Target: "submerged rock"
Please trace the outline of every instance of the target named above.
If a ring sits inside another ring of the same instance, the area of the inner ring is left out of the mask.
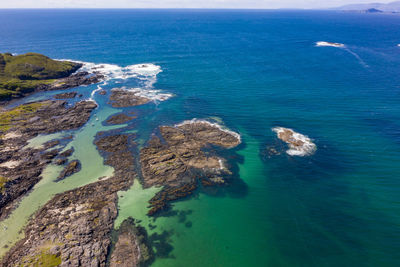
[[[296,132],[291,129],[287,128],[280,127],[276,127],[272,129],[272,130],[277,133],[277,137],[281,140],[288,144],[289,148],[290,149],[285,152],[288,154],[292,156],[306,156],[311,155],[315,152],[317,148],[315,144],[312,142],[310,138],[306,136]]]
[[[212,124],[206,121],[192,121],[173,126],[163,126],[159,128],[162,139],[154,135],[146,147],[140,150],[140,160],[143,178],[143,187],[160,186],[164,188],[150,200],[150,207],[149,216],[159,211],[168,208],[168,202],[190,195],[198,186],[198,181],[200,181],[205,185],[211,185],[222,184],[226,182],[225,177],[231,173],[224,165],[224,159],[220,157],[206,154],[204,149],[208,148],[211,153],[212,151],[211,145],[227,148],[231,148],[237,146],[240,142],[240,136],[233,132],[224,130],[216,124]]]

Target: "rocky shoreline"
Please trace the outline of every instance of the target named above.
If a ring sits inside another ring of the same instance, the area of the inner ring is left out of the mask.
[[[77,103],[72,107],[68,108],[65,101],[43,101],[21,105],[13,109],[0,112],[0,177],[2,177],[0,196],[0,219],[4,219],[16,205],[17,200],[29,191],[41,178],[41,174],[46,165],[50,163],[54,160],[61,150],[60,148],[49,151],[50,148],[58,145],[57,141],[52,143],[47,143],[43,147],[35,148],[24,148],[28,144],[28,140],[40,134],[47,134],[70,130],[77,129],[84,125],[89,119],[92,112],[97,106],[93,101],[82,101]]]
[[[25,229],[25,238],[21,240],[3,257],[2,266],[34,265],[41,266],[51,260],[55,266],[106,266],[107,258],[111,245],[111,235],[117,212],[118,191],[129,189],[137,175],[133,164],[134,158],[130,148],[135,145],[133,141],[134,135],[124,134],[107,135],[107,133],[99,133],[95,142],[99,150],[105,156],[105,163],[115,168],[114,176],[57,195],[51,200],[34,215]],[[147,244],[147,238],[142,228],[137,228],[132,222],[131,218],[122,224],[118,240],[111,256],[111,266],[136,266],[151,259],[152,251]],[[125,256],[129,251],[129,257]]]

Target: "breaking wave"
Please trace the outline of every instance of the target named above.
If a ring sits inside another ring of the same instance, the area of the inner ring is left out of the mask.
[[[316,151],[317,147],[311,140],[308,136],[298,133],[289,128],[280,127],[276,127],[271,129],[277,134],[278,138],[288,144],[289,148],[286,153],[292,156],[305,156],[312,155]]]

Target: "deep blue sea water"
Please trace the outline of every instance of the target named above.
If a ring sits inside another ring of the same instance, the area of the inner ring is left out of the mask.
[[[155,220],[164,235],[158,237],[156,266],[400,266],[400,46],[400,15],[342,13],[330,11],[176,10],[0,10],[0,52],[24,53],[39,52],[54,58],[113,64],[124,66],[142,63],[154,63],[162,68],[153,87],[176,95],[167,101],[136,109],[146,115],[134,122],[144,143],[158,125],[179,123],[184,119],[217,117],[226,126],[242,135],[243,143],[237,149],[225,152],[231,163],[236,179],[230,187],[210,192],[197,192],[194,197],[174,203],[173,213]],[[287,127],[311,137],[317,146],[316,154],[306,157],[296,157],[285,154],[285,147],[270,129],[277,126]],[[347,48],[315,47],[317,40],[344,43]],[[267,146],[276,146],[281,155],[266,156]],[[79,89],[88,97],[93,87]]]

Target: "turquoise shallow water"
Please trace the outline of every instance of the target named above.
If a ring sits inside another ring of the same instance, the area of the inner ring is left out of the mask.
[[[135,216],[147,228],[157,253],[156,266],[398,266],[400,262],[398,251],[400,244],[400,163],[400,80],[399,70],[400,56],[399,15],[351,14],[315,11],[131,10],[0,10],[0,51],[20,53],[35,51],[56,58],[67,58],[90,62],[115,64],[122,66],[143,63],[152,63],[162,67],[154,87],[176,95],[167,101],[136,108],[139,118],[131,125],[137,132],[140,144],[144,143],[159,124],[174,124],[186,119],[217,117],[229,128],[242,134],[243,145],[224,153],[236,174],[231,187],[197,192],[194,197],[175,203],[173,209],[154,221],[146,217],[143,205],[154,190],[144,191],[137,185],[127,192],[121,193],[119,222],[125,216]],[[318,148],[314,155],[307,157],[291,157],[285,153],[285,146],[278,141],[271,128],[277,126],[289,127],[312,138]],[[101,98],[95,97],[100,104],[99,121],[93,119],[81,132],[81,151],[75,155],[87,159],[96,154],[91,143],[95,132],[103,129],[100,122],[110,114],[121,111],[111,109]],[[95,180],[104,170],[111,171],[97,162],[83,162],[83,171],[88,170],[87,175],[79,174],[59,189],[45,190],[46,180],[36,191],[44,190],[49,194]],[[140,81],[133,78],[121,81],[113,80],[103,88],[141,86]],[[314,46],[318,40],[345,43],[346,49]],[[266,146],[276,146],[282,155],[268,157],[265,153]],[[87,99],[96,86],[79,88]],[[37,99],[44,96],[33,96],[27,100]],[[21,210],[21,216],[30,212]]]

